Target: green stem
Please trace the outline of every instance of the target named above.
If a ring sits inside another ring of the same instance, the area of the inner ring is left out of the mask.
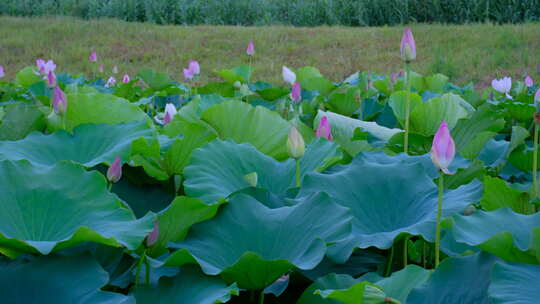
[[[259,304],[264,304],[264,299],[265,293],[264,295],[264,290],[261,290],[260,296],[259,299]]]
[[[301,187],[301,180],[300,163],[300,159],[296,159],[296,187]]]
[[[538,189],[537,174],[538,166],[537,162],[538,150],[538,138],[539,128],[538,124],[535,123],[534,128],[534,140],[533,161],[533,166],[532,170],[533,178],[533,193],[535,200],[538,196],[538,192],[539,193]]]
[[[407,266],[408,262],[408,241],[410,237],[408,235],[404,240],[403,257],[404,269]]]
[[[392,245],[389,258],[388,258],[386,271],[385,272],[385,277],[386,277],[390,276],[392,268],[394,252],[394,246]]]
[[[410,111],[410,102],[411,86],[410,79],[409,62],[405,62],[406,78],[406,89],[407,87],[406,93],[407,91],[406,102],[405,123],[404,148],[404,153],[408,153],[408,141],[409,137]]]
[[[150,284],[150,271],[151,271],[149,262],[147,258],[145,256],[144,260],[145,266],[145,284],[148,285]]]
[[[108,191],[110,192],[112,188],[113,183],[111,182],[109,182],[108,185]]]
[[[444,179],[444,174],[442,171],[440,174],[438,189],[438,205],[436,222],[435,255],[435,269],[438,267],[439,261],[440,237],[441,223],[442,207],[443,201]]]
[[[252,56],[249,56],[249,72],[247,81],[248,85],[250,82],[252,70]]]
[[[135,283],[137,286],[140,280],[140,275],[142,267],[142,263],[144,262],[146,250],[144,250],[138,262],[137,267],[136,274]]]

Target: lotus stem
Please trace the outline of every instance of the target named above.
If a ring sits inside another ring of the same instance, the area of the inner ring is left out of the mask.
[[[145,265],[145,284],[148,285],[150,284],[150,271],[151,271],[149,262],[145,255],[144,261]]]
[[[438,205],[436,223],[435,249],[435,270],[438,266],[439,262],[440,240],[441,221],[442,209],[443,200],[444,180],[444,173],[442,172],[441,171],[439,179],[438,192]]]
[[[137,264],[136,276],[135,280],[135,284],[138,285],[140,280],[140,275],[143,263],[145,258],[146,250],[144,250]]]
[[[385,277],[387,277],[391,275],[392,266],[394,253],[394,246],[392,245],[390,252],[389,259],[388,257],[387,265],[385,273]]]
[[[406,93],[407,91],[406,99],[406,103],[405,122],[405,126],[404,145],[404,153],[408,154],[408,141],[409,137],[410,111],[410,96],[411,92],[410,72],[409,63],[408,60],[405,64],[406,78]]]
[[[532,172],[533,178],[533,193],[535,200],[538,196],[538,192],[539,193],[538,189],[537,174],[538,166],[537,162],[538,150],[538,137],[539,129],[538,124],[534,123],[534,137],[533,164]]]
[[[301,187],[301,180],[300,163],[300,159],[295,159],[296,165],[296,187]]]
[[[259,304],[264,304],[264,299],[265,293],[264,295],[264,290],[261,290],[259,300]]]

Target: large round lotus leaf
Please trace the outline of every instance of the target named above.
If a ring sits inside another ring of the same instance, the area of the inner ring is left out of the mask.
[[[150,121],[149,117],[137,106],[122,98],[107,94],[96,93],[92,94],[67,94],[68,106],[66,114],[65,123],[66,128],[70,130],[79,125],[88,123],[99,124],[114,124],[125,123],[143,120]]]
[[[488,293],[493,304],[527,304],[538,303],[540,299],[540,295],[538,285],[540,281],[540,265],[529,265],[497,262],[493,268],[491,276],[491,283],[489,287]]]
[[[290,128],[290,124],[277,113],[260,106],[255,107],[243,102],[232,100],[211,107],[204,111],[202,115],[202,120],[214,127],[222,139],[231,139],[239,143],[250,143],[260,151],[279,160],[287,159],[288,155],[286,145],[287,138]]]
[[[535,264],[540,264],[540,213],[529,215],[524,215],[516,213],[507,207],[490,212],[478,211],[469,216],[459,216],[454,218],[454,224],[453,233],[456,241],[478,247],[485,251],[493,254],[508,261]]]
[[[327,299],[322,298],[321,296],[314,293],[317,290],[339,289],[343,289],[348,288],[358,282],[349,275],[332,273],[318,279],[305,290],[296,304],[341,304],[337,300]]]
[[[37,167],[26,161],[0,161],[0,209],[4,210],[0,214],[0,246],[24,252],[38,252],[44,254],[87,241],[97,242],[113,246],[124,246],[130,249],[136,249],[153,227],[150,215],[137,221],[132,212],[124,207],[122,202],[114,195],[108,192],[106,179],[97,172],[87,172],[81,167],[72,163],[61,162],[52,167]]]
[[[279,194],[285,193],[287,189],[295,187],[295,179],[296,165],[294,160],[290,159],[280,162],[260,152],[250,144],[239,144],[229,141],[216,140],[195,151],[192,155],[191,163],[184,171],[186,180],[184,184],[186,193],[192,197],[196,197],[210,203],[228,196],[237,191],[251,186],[246,180],[245,175],[255,172],[257,176],[257,187],[267,189],[272,193]],[[340,154],[335,143],[323,139],[319,139],[312,142],[307,148],[304,156],[300,161],[301,176],[303,177],[306,173],[323,169],[340,158]]]
[[[481,253],[470,256],[445,259],[431,276],[431,277],[423,286],[412,290],[408,297],[407,304],[460,304],[464,303],[487,304],[491,303],[488,297],[487,291],[490,281],[490,276],[491,270],[496,258],[485,253]]]
[[[19,160],[24,159],[28,160],[34,164],[51,166],[62,160],[70,160],[81,164],[87,167],[92,167],[101,163],[112,163],[117,155],[127,161],[130,154],[132,142],[139,138],[152,136],[153,132],[144,121],[134,122],[134,123],[114,125],[100,124],[87,124],[76,127],[71,135],[64,131],[58,131],[49,135],[35,132],[23,139],[16,141],[0,141],[0,159]]]
[[[20,261],[15,261],[3,266],[0,275],[0,294],[3,304],[119,304],[135,303],[134,299],[121,294],[99,290],[108,283],[108,275],[94,259],[88,255],[81,256],[63,257],[57,256],[41,257],[27,263]]]
[[[137,303],[144,304],[210,304],[225,303],[229,301],[232,295],[239,295],[239,290],[234,283],[228,287],[221,279],[214,277],[209,277],[202,274],[194,267],[182,267],[180,274],[172,278],[166,277],[161,278],[157,287],[153,287],[142,285],[137,286],[134,292]]]
[[[372,246],[383,249],[391,247],[394,239],[400,234],[407,233],[414,235],[421,235],[428,240],[434,239],[438,197],[437,187],[425,170],[423,164],[416,162],[408,163],[402,160],[373,162],[373,158],[357,157],[349,164],[332,170],[327,174],[313,173],[306,175],[300,195],[320,191],[326,192],[340,204],[351,209],[354,215],[353,226],[353,233],[350,239],[335,248],[341,251],[338,255],[342,262],[347,258],[355,247],[364,248]],[[467,205],[476,201],[481,197],[482,189],[480,182],[475,181],[467,185],[462,186],[454,190],[445,191],[443,201],[443,217],[451,216],[463,211]]]
[[[25,137],[25,136],[33,131],[42,131],[45,126],[45,118],[38,105],[33,104],[23,103],[17,103],[3,107],[4,113],[0,120],[0,140],[17,140]]]
[[[305,270],[314,268],[325,256],[328,243],[335,243],[349,235],[351,227],[350,211],[334,203],[326,194],[318,193],[306,198],[294,206],[271,209],[261,204],[251,197],[244,194],[235,195],[213,220],[194,225],[186,240],[179,243],[175,243],[171,246],[178,249],[167,261],[167,265],[181,265],[192,262],[197,262],[206,274],[213,275],[220,274],[226,282],[237,282],[241,288],[252,289],[262,289],[271,284],[286,272],[295,267]]]

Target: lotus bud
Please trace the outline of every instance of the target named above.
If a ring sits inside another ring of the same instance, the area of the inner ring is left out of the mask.
[[[301,86],[299,82],[294,82],[291,93],[291,98],[294,103],[299,103],[301,100]]]
[[[1,64],[0,67],[0,78],[1,78],[5,77],[5,73],[4,68]]]
[[[65,94],[60,88],[59,86],[56,86],[53,92],[53,108],[54,112],[60,115],[62,115],[66,112],[67,108],[67,98]]]
[[[94,51],[92,51],[89,56],[89,61],[92,62],[97,62],[97,53]]]
[[[292,85],[295,83],[296,79],[296,74],[288,68],[285,66],[283,66],[282,69],[282,73],[284,81],[289,84]]]
[[[163,121],[163,125],[166,125],[171,122],[175,114],[176,116],[177,112],[177,111],[174,105],[170,103],[167,103],[165,107],[165,112]]]
[[[400,51],[402,60],[408,62],[412,61],[416,59],[416,47],[412,31],[410,28],[405,28],[402,38],[401,42]]]
[[[42,59],[40,58],[36,60],[36,65],[38,69],[38,73],[43,75],[44,73],[45,75],[45,61]]]
[[[159,221],[156,219],[154,222],[154,227],[151,233],[146,237],[146,242],[145,240],[146,246],[147,247],[151,247],[156,244],[159,238]]]
[[[297,129],[293,126],[291,128],[288,136],[287,145],[288,152],[290,157],[297,159],[303,157],[305,150],[305,144],[302,136]]]
[[[116,183],[117,182],[121,179],[122,175],[122,162],[120,157],[116,157],[114,161],[108,169],[107,172],[107,180],[112,183]]]
[[[258,176],[257,172],[251,172],[251,173],[244,175],[244,181],[252,187],[257,187],[258,181]]]
[[[246,51],[247,55],[249,56],[253,56],[255,53],[254,42],[252,41],[251,40],[248,44]]]
[[[189,62],[189,69],[192,73],[193,76],[200,74],[200,67],[198,62],[193,60]]]
[[[475,206],[471,205],[467,206],[463,212],[464,217],[465,216],[469,216],[473,214],[476,210]]]
[[[128,83],[130,82],[130,78],[128,74],[125,74],[123,77],[122,82],[124,83]]]
[[[533,80],[530,76],[526,76],[524,80],[526,86],[528,87],[532,87],[534,84]]]
[[[512,98],[509,94],[510,91],[512,87],[512,81],[510,77],[505,77],[501,79],[493,79],[492,82],[492,87],[497,91],[504,94],[507,98],[512,99]]]
[[[112,75],[108,80],[106,84],[105,83],[105,87],[109,88],[115,86],[116,84],[116,80]]]
[[[100,65],[98,69],[99,73],[104,73],[104,66],[102,65]]]
[[[316,131],[316,135],[317,139],[322,137],[327,139],[328,140],[332,141],[333,139],[331,132],[331,126],[326,116],[323,116],[320,121],[318,127]]]
[[[186,81],[191,81],[193,79],[194,75],[192,71],[188,68],[189,69],[183,69],[183,71],[184,77]]]
[[[113,75],[114,74],[117,74],[118,72],[118,67],[116,66],[114,66],[112,70]]]
[[[432,161],[436,167],[446,174],[453,174],[447,169],[453,160],[455,155],[455,145],[452,137],[449,130],[446,122],[443,120],[440,126],[434,137],[431,150],[431,157]]]
[[[56,86],[56,78],[55,74],[51,71],[49,71],[47,77],[47,83],[48,87],[52,88]]]

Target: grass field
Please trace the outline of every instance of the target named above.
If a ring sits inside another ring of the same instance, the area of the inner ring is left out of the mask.
[[[275,82],[281,82],[280,72],[282,64],[295,68],[311,65],[318,67],[322,73],[333,80],[339,80],[359,70],[369,70],[379,73],[392,73],[400,63],[399,54],[399,45],[402,27],[353,28],[337,27],[296,28],[281,26],[259,27],[205,26],[164,26],[108,20],[84,21],[72,18],[28,18],[0,17],[0,64],[5,66],[8,78],[12,78],[18,69],[33,64],[36,58],[52,58],[57,62],[59,71],[74,73],[91,72],[92,66],[87,59],[90,51],[95,49],[108,72],[117,64],[121,72],[132,74],[142,68],[151,68],[168,73],[180,80],[182,69],[191,58],[200,61],[202,68],[203,82],[214,75],[211,69],[218,69],[248,63],[245,48],[249,40],[255,40],[256,54],[253,64],[256,69],[254,79]],[[418,48],[418,60],[413,63],[413,69],[421,73],[442,73],[451,77],[455,83],[463,83],[473,81],[483,88],[494,77],[506,74],[520,78],[527,73],[538,79],[537,66],[540,62],[540,23],[520,25],[472,25],[456,26],[434,25],[412,25]]]

